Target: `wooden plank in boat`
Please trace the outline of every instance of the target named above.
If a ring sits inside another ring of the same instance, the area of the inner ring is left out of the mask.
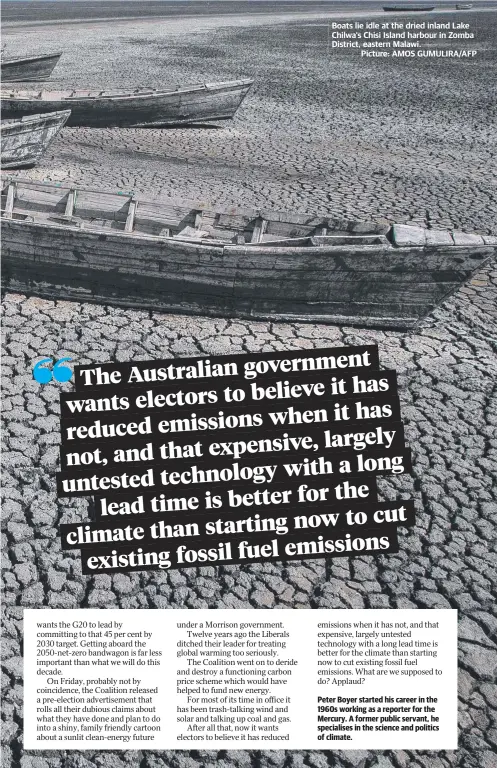
[[[450,231],[426,230],[426,245],[453,245],[453,239]]]
[[[13,221],[33,222],[33,218],[26,214],[17,213],[16,211],[13,211],[12,216],[10,217]],[[2,204],[2,206],[0,209],[0,215],[2,219],[9,218],[5,216],[5,209]]]
[[[133,232],[135,220],[136,210],[137,212],[138,203],[134,198],[129,201],[128,211],[124,229],[125,233],[129,233]]]
[[[310,239],[313,245],[318,246],[361,245],[383,245],[387,246],[389,242],[385,235],[328,235],[324,236],[312,236]]]
[[[60,209],[65,211],[65,202],[67,193],[67,189],[53,187],[45,189],[41,188],[27,187],[19,183],[16,206],[21,210],[26,210],[39,211]]]
[[[346,231],[352,234],[386,234],[390,229],[390,223],[385,221],[380,222],[349,221]]]
[[[176,234],[173,236],[176,238],[192,240],[200,240],[209,236],[209,232],[205,230],[200,229],[196,227],[186,226]]]
[[[67,196],[67,201],[65,211],[65,216],[70,217],[73,215],[75,205],[76,197],[76,190],[72,189],[74,190],[70,190]]]
[[[316,226],[321,222],[326,222],[329,220],[327,216],[310,214],[301,214],[297,213],[272,211],[264,209],[262,209],[257,213],[262,217],[267,218],[270,222],[294,225],[299,225]]]
[[[6,197],[6,202],[4,212],[4,218],[11,219],[13,214],[15,198],[16,198],[16,184],[13,182],[9,184]]]
[[[471,234],[455,231],[451,231],[455,246],[468,245],[478,245],[485,242],[482,236],[475,234]]]
[[[277,235],[283,237],[296,237],[314,234],[317,228],[327,226],[327,219],[321,216],[309,217],[306,222],[297,223],[273,220],[271,219],[268,220],[267,234]]]
[[[249,224],[257,218],[257,214],[253,213],[247,215],[221,212],[216,215],[216,228],[224,228],[232,230],[243,230],[247,228]]]
[[[477,249],[469,247],[457,251],[457,262],[455,262],[454,246],[425,247],[422,251],[415,247],[399,249],[392,247],[376,246],[296,248],[275,248],[268,245],[257,247],[248,244],[224,246],[225,258],[231,258],[241,265],[249,278],[252,270],[260,273],[264,280],[273,279],[279,280],[287,273],[306,273],[333,277],[337,268],[357,273],[373,274],[377,272],[389,275],[389,280],[408,272],[415,281],[416,275],[431,274],[449,271],[460,275],[471,272],[479,261],[483,263],[486,259],[495,254],[495,246],[489,245]]]
[[[312,242],[310,237],[294,238],[279,240],[271,235],[263,235],[262,240],[257,243],[246,243],[247,247],[254,248],[264,248],[268,246],[282,248],[305,248],[311,246]]]
[[[241,258],[257,259],[262,263],[267,262],[270,256],[273,260],[272,264],[280,259],[286,261],[300,255],[307,262],[316,261],[317,264],[322,260],[334,256],[346,257],[350,255],[358,255],[363,254],[376,259],[381,256],[395,250],[388,242],[379,244],[340,245],[339,247],[331,245],[308,246],[303,248],[300,244],[303,240],[307,244],[310,238],[293,239],[293,238],[287,241],[288,245],[279,244],[281,241],[261,243],[256,248],[253,242],[244,246],[230,245],[225,246],[226,253]],[[368,267],[371,268],[371,261]]]
[[[260,217],[256,220],[252,234],[251,243],[259,243],[261,239],[265,232],[268,225],[268,221]]]
[[[145,202],[140,200],[139,209],[136,218],[135,227],[141,231],[146,231],[152,234],[159,234],[162,228],[168,227],[174,230],[183,228],[185,226],[194,226],[195,216],[196,211],[185,207],[181,207],[166,203],[162,204]]]
[[[67,217],[65,214],[56,215],[58,213],[44,214],[43,224],[44,222],[48,227],[52,224],[62,225],[69,226],[75,226],[77,218],[72,215]]]
[[[58,99],[61,97],[68,100],[83,98],[85,99],[90,98],[97,96],[97,92],[90,90],[76,90],[70,91],[62,92],[62,96],[53,92],[47,92],[47,96],[52,100],[56,95]]]
[[[202,225],[202,229],[208,232],[210,237],[214,238],[226,244],[230,244],[236,241],[236,237],[241,234],[234,230],[222,229],[209,225],[204,217]],[[245,242],[245,238],[244,236],[243,242]]]
[[[285,222],[269,221],[266,234],[271,235],[276,239],[287,239],[297,237],[306,237],[314,235],[322,235],[323,230],[329,231],[325,220],[319,218],[312,221],[308,224],[296,224]],[[335,233],[338,235],[341,234],[346,235],[347,231]]]
[[[83,217],[103,218],[107,218],[125,222],[128,214],[129,195],[125,194],[121,195],[116,194],[103,197],[97,192],[92,192],[84,190],[78,190],[77,201],[78,214]]]
[[[51,261],[71,256],[73,247],[77,248],[80,256],[98,260],[100,257],[110,269],[124,268],[128,259],[141,264],[143,271],[146,272],[154,254],[162,260],[170,258],[171,268],[181,270],[184,265],[199,267],[199,258],[203,256],[208,260],[211,255],[222,256],[223,246],[212,245],[205,241],[185,243],[172,238],[167,241],[163,238],[130,238],[121,230],[110,230],[102,237],[96,232],[88,231],[83,237],[77,232],[64,229],[55,232],[44,224],[38,222],[34,224],[11,227],[9,234],[9,242],[16,245],[16,250],[20,255],[24,243],[28,254],[33,254],[30,243],[37,243],[37,259]]]
[[[459,281],[441,282],[414,282],[409,285],[405,283],[398,285],[393,285],[388,281],[374,283],[366,278],[360,281],[348,279],[346,275],[336,276],[332,283],[326,281],[307,283],[303,279],[292,282],[282,281],[266,287],[258,281],[255,285],[248,283],[244,280],[236,282],[234,291],[235,297],[245,297],[256,296],[260,300],[273,300],[275,305],[281,300],[295,299],[310,302],[326,302],[339,300],[346,301],[369,301],[377,303],[383,303],[408,301],[413,304],[425,304],[427,301],[437,303],[455,287],[459,285]]]

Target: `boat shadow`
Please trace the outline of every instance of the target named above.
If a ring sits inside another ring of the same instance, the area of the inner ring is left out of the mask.
[[[187,123],[183,122],[173,123],[169,122],[165,123],[156,123],[146,126],[139,126],[145,130],[154,129],[194,129],[217,130],[223,127],[221,119],[217,123],[209,122],[189,122]]]
[[[11,171],[18,170],[29,170],[35,168],[39,161],[33,161],[35,162],[25,163],[21,162],[14,164],[9,164],[5,167],[0,164],[0,171],[7,173]]]

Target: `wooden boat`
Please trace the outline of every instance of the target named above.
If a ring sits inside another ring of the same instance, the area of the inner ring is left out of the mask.
[[[123,91],[12,91],[1,89],[1,111],[5,118],[16,118],[42,111],[48,112],[71,108],[70,126],[114,127],[153,127],[227,119],[232,118],[252,85],[252,79],[190,86],[173,90],[140,89],[133,92]]]
[[[456,4],[456,9],[459,10],[468,10],[472,8],[474,4],[470,3],[462,3],[460,4]]]
[[[434,10],[436,6],[420,5],[415,5],[404,4],[400,5],[393,5],[383,6],[383,10],[386,12],[430,12]]]
[[[29,167],[34,165],[41,157],[49,145],[67,121],[70,115],[70,110],[29,116],[16,120],[3,120],[1,126],[1,165],[3,169],[12,168]]]
[[[62,54],[61,52],[38,56],[2,59],[1,64],[1,82],[28,81],[34,81],[45,80],[49,78],[60,58]]]
[[[342,221],[334,217],[230,210],[223,212],[159,202],[142,201],[126,193],[107,193],[33,181],[6,179],[2,191],[2,229],[3,275],[6,289],[54,299],[74,299],[150,310],[234,317],[347,324],[405,329],[413,326],[497,252],[497,238],[446,231],[427,230],[412,226]]]

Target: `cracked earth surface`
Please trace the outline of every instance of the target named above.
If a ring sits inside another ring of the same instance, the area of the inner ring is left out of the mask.
[[[272,15],[68,25],[4,29],[7,50],[65,50],[50,82],[50,88],[135,88],[252,78],[255,84],[233,120],[218,128],[144,129],[113,129],[64,128],[36,168],[16,175],[79,184],[87,187],[132,190],[143,196],[193,200],[223,208],[237,206],[320,213],[368,219],[387,216],[390,220],[493,234],[497,205],[495,155],[497,101],[496,70],[497,11],[465,14],[475,33],[478,55],[475,61],[439,59],[361,59],[357,51],[330,49],[328,18],[309,13],[296,18]],[[440,12],[436,21],[445,22],[453,17]]]
[[[497,272],[491,263],[411,334],[310,325],[240,322],[131,311],[7,294],[3,303],[4,319],[3,594],[4,628],[2,733],[4,766],[31,768],[249,768],[450,768],[496,768],[497,737],[496,490]],[[59,440],[58,393],[65,385],[38,386],[31,377],[32,362],[42,356],[69,357],[82,363],[312,348],[377,342],[383,367],[397,369],[406,435],[413,452],[413,474],[379,480],[382,497],[416,499],[418,522],[412,530],[399,530],[400,553],[389,556],[193,569],[183,572],[81,576],[78,552],[61,552],[57,536],[59,523],[87,519],[86,500],[56,501],[55,490]],[[458,608],[460,621],[459,717],[460,749],[456,752],[290,751],[22,752],[22,611],[26,607],[60,608],[96,607],[107,608]],[[168,33],[160,24],[63,29],[69,44],[72,34],[89,55],[61,61],[61,82],[79,85],[84,67],[88,86],[98,83],[110,41],[120,52],[107,66],[109,87],[122,77],[131,83],[133,67],[142,56],[156,83],[165,64],[178,81],[257,75],[260,80],[232,126],[216,131],[65,131],[50,150],[45,165],[23,175],[134,189],[143,193],[244,204],[379,216],[497,234],[494,157],[495,131],[489,85],[495,65],[495,17],[486,14],[485,26],[480,21],[481,64],[456,78],[450,66],[409,68],[365,66],[349,56],[323,56],[323,24],[248,25],[195,27],[195,46],[175,21]],[[54,45],[57,29],[39,29],[37,44]],[[421,77],[427,92],[413,96]],[[309,73],[323,78],[309,87]]]

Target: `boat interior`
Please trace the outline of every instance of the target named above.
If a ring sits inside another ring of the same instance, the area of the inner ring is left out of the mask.
[[[295,247],[327,245],[389,245],[389,226],[374,223],[368,224],[309,215],[242,210],[234,208],[224,212],[214,211],[204,207],[193,208],[178,206],[173,203],[144,201],[124,192],[114,193],[69,188],[55,185],[9,179],[3,183],[1,199],[1,218],[29,221],[51,226],[76,228],[103,233],[118,232],[138,237],[172,238],[214,244],[272,245]]]
[[[40,114],[38,113],[34,115],[28,115],[18,118],[2,119],[0,131],[8,127],[13,127],[17,125],[35,124],[42,123],[45,121],[52,121],[59,119],[67,119],[72,112],[69,110],[63,110],[55,112],[49,112]]]
[[[55,52],[57,53],[44,54],[28,56],[18,57],[2,57],[1,62],[3,64],[17,64],[42,61],[56,58],[60,58],[62,56],[62,52]]]

